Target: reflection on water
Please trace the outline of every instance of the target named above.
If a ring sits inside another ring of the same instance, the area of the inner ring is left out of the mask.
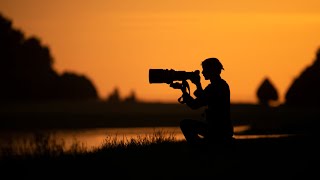
[[[178,141],[184,140],[184,137],[179,127],[149,127],[143,128],[140,127],[136,128],[103,128],[93,129],[71,130],[62,130],[46,132],[44,133],[50,134],[54,139],[64,141],[64,145],[67,150],[75,143],[81,144],[84,147],[89,150],[100,146],[104,143],[107,138],[118,141],[126,142],[131,139],[135,139],[154,136],[156,132],[159,133],[166,137],[167,136],[174,137]],[[21,132],[17,133],[13,132],[0,133],[1,147],[7,145],[5,142],[10,139],[13,140],[16,145],[21,143],[21,142],[25,143],[28,138],[34,137],[34,132]],[[275,138],[289,135],[235,135],[236,139],[240,139],[273,137]],[[249,129],[249,126],[234,126],[235,134],[237,134]]]

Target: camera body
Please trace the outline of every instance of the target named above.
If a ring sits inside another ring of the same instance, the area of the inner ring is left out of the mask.
[[[149,69],[149,83],[165,83],[170,84],[174,82],[172,81],[183,81],[189,79],[193,79],[191,78],[199,76],[200,72],[199,70],[196,70],[192,72],[182,71],[178,71],[171,69],[170,70],[166,69]]]

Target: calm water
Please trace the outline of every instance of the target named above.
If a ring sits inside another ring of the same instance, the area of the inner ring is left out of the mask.
[[[93,129],[71,130],[59,130],[55,131],[37,132],[40,134],[50,134],[57,142],[63,141],[66,149],[70,149],[71,145],[75,143],[80,144],[87,149],[95,148],[101,146],[107,139],[112,140],[116,142],[126,142],[131,139],[135,139],[153,137],[158,133],[166,137],[174,137],[177,141],[184,140],[183,135],[179,127],[154,127],[142,128],[101,128]],[[25,145],[35,134],[35,132],[1,132],[0,137],[1,147],[7,146],[9,142],[14,145],[18,146],[24,143]],[[235,139],[251,138],[278,137],[286,135],[235,135]],[[250,126],[235,126],[235,132],[236,134],[248,129]]]

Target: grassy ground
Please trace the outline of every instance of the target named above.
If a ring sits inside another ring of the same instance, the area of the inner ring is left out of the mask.
[[[87,151],[80,146],[76,146],[68,152],[63,152],[59,144],[49,145],[51,143],[44,138],[38,141],[33,154],[16,155],[8,149],[1,159],[1,174],[12,179],[21,177],[26,178],[65,178],[63,177],[80,178],[89,177],[95,179],[123,178],[123,177],[143,179],[173,179],[186,177],[215,177],[257,179],[273,178],[291,179],[295,178],[302,179],[306,179],[319,177],[318,173],[319,167],[317,163],[319,160],[318,150],[315,138],[301,135],[284,138],[244,139],[236,139],[233,148],[209,147],[191,147],[184,141],[175,141],[174,137],[165,137],[160,134],[155,134],[154,136],[147,138],[120,143],[115,143],[110,138],[104,146],[93,151]]]

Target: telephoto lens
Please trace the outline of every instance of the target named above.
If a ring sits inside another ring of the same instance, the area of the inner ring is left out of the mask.
[[[169,72],[170,74],[169,70],[165,69],[149,69],[149,83],[168,83],[168,84],[172,82],[169,77]]]

